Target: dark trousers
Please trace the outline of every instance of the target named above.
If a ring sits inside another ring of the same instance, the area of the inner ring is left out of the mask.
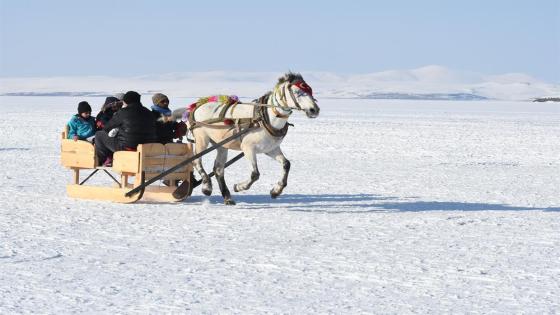
[[[95,133],[95,152],[98,159],[98,165],[102,165],[108,157],[112,157],[113,152],[117,151],[118,147],[117,137],[109,137],[107,132],[102,130]]]

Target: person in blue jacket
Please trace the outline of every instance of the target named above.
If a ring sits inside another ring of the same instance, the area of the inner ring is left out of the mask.
[[[72,117],[68,123],[69,130],[68,133],[68,139],[73,139],[74,141],[81,140],[86,140],[92,142],[94,136],[96,131],[95,120],[91,115],[92,109],[88,102],[83,101],[78,104],[78,113]]]

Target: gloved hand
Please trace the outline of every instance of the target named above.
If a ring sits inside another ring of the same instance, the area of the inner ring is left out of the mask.
[[[186,135],[188,130],[186,125],[185,122],[179,122],[176,127],[175,130],[175,138],[180,138]]]
[[[110,130],[108,134],[109,137],[115,137],[118,133],[119,129],[117,128],[113,128],[115,129]]]

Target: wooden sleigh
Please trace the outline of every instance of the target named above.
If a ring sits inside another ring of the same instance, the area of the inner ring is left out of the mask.
[[[172,194],[177,187],[177,181],[182,181],[184,185],[193,185],[191,181],[193,168],[191,163],[177,169],[163,177],[162,180],[167,180],[170,186],[163,185],[157,186],[155,184],[147,186],[137,193],[131,196],[125,196],[131,189],[141,186],[145,182],[192,156],[192,148],[191,144],[175,143],[162,144],[158,143],[141,144],[137,147],[137,151],[118,151],[113,154],[113,167],[98,167],[94,146],[86,141],[67,139],[67,129],[62,133],[61,152],[61,162],[64,167],[70,168],[73,172],[73,178],[72,183],[67,185],[67,195],[74,198],[97,200],[104,200],[122,203],[132,203],[142,198],[149,201],[166,202],[180,201],[187,198],[189,194],[180,199],[176,199]],[[86,185],[86,183],[93,175],[101,170],[113,179],[113,186]],[[80,181],[80,174],[81,170],[93,170],[84,180]],[[130,177],[134,177],[133,181],[129,184]],[[117,179],[111,174],[118,174]]]

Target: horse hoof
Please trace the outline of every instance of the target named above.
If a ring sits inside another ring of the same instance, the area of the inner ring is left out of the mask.
[[[275,199],[282,193],[283,189],[278,189],[273,188],[270,192],[271,198]]]
[[[202,191],[204,195],[209,196],[211,196],[212,192],[212,190],[205,190],[203,189]]]
[[[238,184],[234,184],[233,188],[234,190],[234,192],[239,192],[238,188]]]
[[[234,200],[230,199],[226,199],[228,200],[224,200],[224,204],[227,205],[234,205],[236,204]]]

